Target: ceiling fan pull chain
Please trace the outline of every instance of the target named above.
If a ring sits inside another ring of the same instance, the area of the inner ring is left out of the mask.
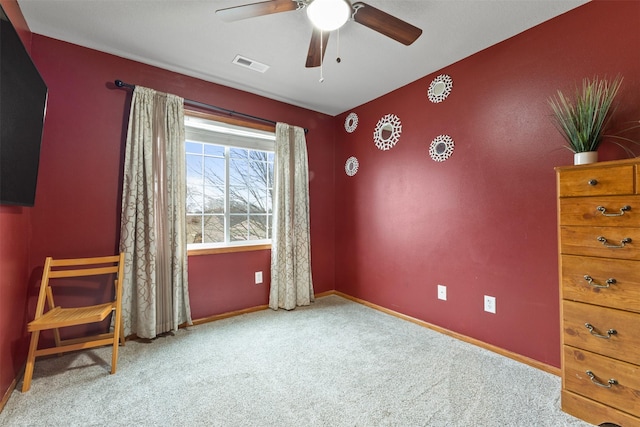
[[[324,81],[323,72],[323,46],[323,30],[321,30],[320,33],[320,78],[319,82],[321,83]]]
[[[336,62],[339,63],[341,62],[340,53],[340,30],[338,27],[337,32],[337,53]]]

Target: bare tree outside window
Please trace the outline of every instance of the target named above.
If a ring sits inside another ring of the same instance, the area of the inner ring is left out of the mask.
[[[186,192],[188,243],[223,243],[271,239],[273,177],[273,152],[230,147],[200,142],[187,141],[186,146],[187,187]]]

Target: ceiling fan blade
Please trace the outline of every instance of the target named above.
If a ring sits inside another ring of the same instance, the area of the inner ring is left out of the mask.
[[[216,14],[224,21],[231,22],[256,17],[294,10],[298,9],[298,3],[294,0],[272,0],[270,1],[266,1],[216,10]]]
[[[325,53],[329,37],[329,32],[319,30],[314,27],[309,47],[306,63],[306,68],[311,68],[320,66]],[[321,50],[321,45],[320,41],[322,37],[322,53]]]
[[[405,45],[410,45],[422,34],[422,30],[406,22],[387,13],[362,2],[357,2],[352,5],[354,12],[353,19],[357,22],[397,41]]]

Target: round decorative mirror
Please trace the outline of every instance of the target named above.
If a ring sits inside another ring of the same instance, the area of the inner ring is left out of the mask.
[[[382,140],[389,140],[391,137],[393,133],[393,126],[389,123],[385,123],[381,128],[380,132],[380,136]]]
[[[345,164],[345,171],[348,176],[354,176],[357,172],[359,167],[359,163],[357,159],[357,158],[352,156],[348,158]]]
[[[350,133],[354,132],[357,127],[358,123],[358,117],[356,113],[352,112],[346,117],[344,127],[345,125],[345,130]]]
[[[442,74],[436,77],[431,83],[428,90],[428,96],[431,102],[436,103],[441,102],[448,97],[452,89],[452,80],[450,76]]]
[[[442,162],[446,160],[450,157],[454,150],[454,141],[450,136],[446,135],[439,135],[431,142],[429,150],[429,155],[433,160],[438,162]]]
[[[402,128],[401,121],[396,115],[388,114],[379,120],[374,131],[374,142],[378,149],[385,151],[391,149],[398,142]]]

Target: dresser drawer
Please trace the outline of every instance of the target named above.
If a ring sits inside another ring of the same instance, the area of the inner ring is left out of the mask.
[[[569,198],[561,198],[559,201],[560,219],[560,225],[610,226],[640,227],[640,196],[634,195],[626,195],[624,196],[604,196]]]
[[[640,427],[640,419],[629,414],[607,406],[595,401],[562,389],[561,396],[561,402],[562,410],[576,417],[580,418],[593,425],[598,426],[605,423],[612,423],[619,426],[630,427]]]
[[[629,259],[640,260],[640,229],[627,227],[591,227],[569,226],[560,226],[560,248],[562,254],[582,255],[608,258]]]
[[[580,167],[558,171],[558,193],[559,197],[591,196],[600,195],[612,195],[633,194],[635,189],[634,186],[634,164],[609,167],[600,167],[596,168],[588,167]]]
[[[580,348],[635,364],[640,364],[640,314],[619,310],[570,301],[563,301],[563,334],[564,344]]]
[[[636,416],[640,416],[640,366],[620,361],[569,346],[564,345],[563,354],[564,358],[563,375],[563,386],[568,390],[610,406],[617,408]],[[609,384],[610,379],[615,380],[616,384]],[[588,375],[587,370],[593,375],[593,379]]]
[[[567,255],[561,255],[561,290],[563,299],[571,300],[632,311],[640,312],[640,261],[595,258]]]

